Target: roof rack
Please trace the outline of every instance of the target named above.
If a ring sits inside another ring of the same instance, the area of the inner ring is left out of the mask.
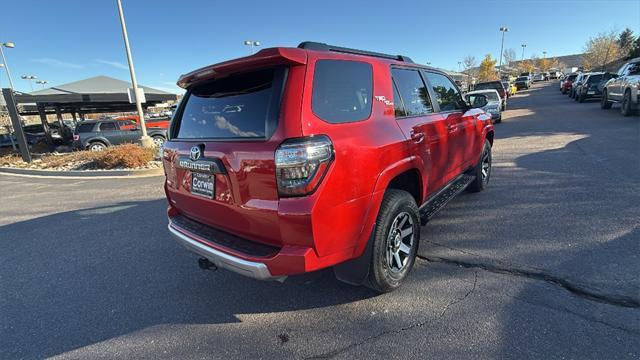
[[[306,41],[299,44],[298,48],[311,50],[322,51],[331,51],[351,54],[372,56],[382,58],[390,59],[410,63],[414,63],[408,56],[398,55],[394,55],[382,53],[361,50],[350,48],[341,47],[317,42]]]

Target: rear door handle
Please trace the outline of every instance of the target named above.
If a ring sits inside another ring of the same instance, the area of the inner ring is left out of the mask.
[[[425,134],[422,132],[412,132],[411,135],[411,139],[416,143],[420,143],[424,140]]]

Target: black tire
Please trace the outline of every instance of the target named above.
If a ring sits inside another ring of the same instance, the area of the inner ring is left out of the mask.
[[[631,116],[633,113],[631,101],[631,93],[629,89],[627,89],[624,94],[621,106],[621,114],[626,117]]]
[[[566,90],[565,89],[561,89],[561,93],[565,95],[566,95]]]
[[[152,137],[153,142],[155,147],[161,147],[164,143],[166,140],[164,136],[158,135],[156,135]]]
[[[585,99],[585,97],[584,93],[581,93],[578,97],[578,102],[583,103],[584,103]]]
[[[475,180],[466,188],[470,192],[479,192],[484,190],[488,185],[490,179],[492,162],[491,145],[489,141],[485,139],[485,141],[482,153],[478,163],[476,164],[470,174],[475,176]]]
[[[94,151],[102,151],[106,150],[107,146],[104,142],[100,141],[91,141],[87,147],[87,150]]]
[[[372,253],[368,276],[365,282],[365,286],[382,293],[392,291],[398,288],[409,273],[414,264],[420,239],[420,223],[417,206],[413,197],[406,191],[394,189],[389,189],[385,194],[380,208],[374,229],[374,233],[370,241],[373,241]],[[401,234],[411,229],[411,233],[402,237]],[[403,244],[405,251],[401,251]],[[405,242],[410,241],[410,246]]]
[[[606,88],[603,92],[600,105],[601,109],[610,109],[612,105],[612,104],[608,99]]]

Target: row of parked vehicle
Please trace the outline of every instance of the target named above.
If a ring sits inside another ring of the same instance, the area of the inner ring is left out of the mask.
[[[141,128],[139,124],[139,117],[135,115],[112,118],[108,117],[95,120],[88,120],[78,123],[73,134],[73,147],[79,150],[103,151],[109,146],[127,143],[134,143],[138,141],[142,134]],[[152,138],[154,145],[161,147],[167,139],[167,130],[169,126],[170,119],[166,117],[153,117],[146,119],[145,123],[147,130],[147,135]]]
[[[617,73],[601,72],[578,72],[567,75],[560,80],[560,91],[576,101],[583,103],[588,99],[599,98],[601,102],[601,109],[610,109],[614,103],[620,103],[621,112],[623,116],[629,116],[637,112],[639,108],[638,101],[638,90],[640,86],[640,58],[636,58],[631,60],[622,66]]]

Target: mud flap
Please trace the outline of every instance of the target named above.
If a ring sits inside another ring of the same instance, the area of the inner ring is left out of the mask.
[[[366,247],[363,253],[360,257],[344,262],[333,267],[335,276],[338,280],[348,284],[358,286],[364,283],[368,276],[372,257],[373,239],[373,235],[376,227],[374,222],[373,228]]]

